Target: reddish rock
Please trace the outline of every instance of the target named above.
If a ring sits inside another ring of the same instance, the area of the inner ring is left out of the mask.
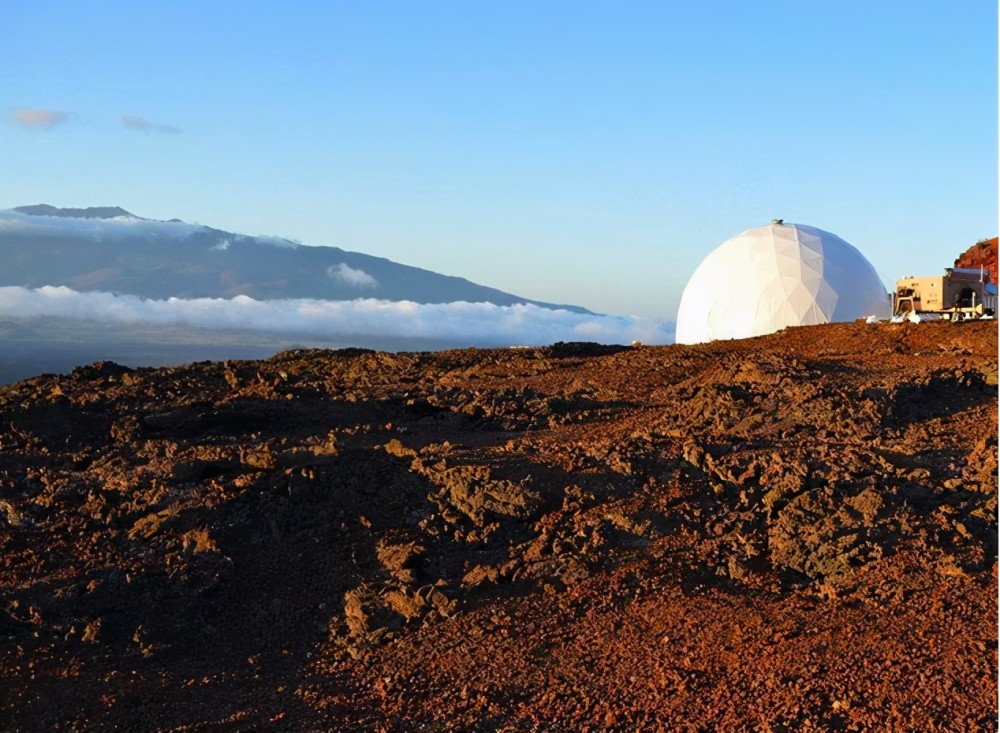
[[[964,268],[978,268],[982,266],[989,274],[989,280],[994,283],[998,283],[998,237],[980,241],[968,249],[955,261],[954,266]]]
[[[624,348],[581,344],[414,354],[298,350],[260,361],[130,371],[105,363],[0,387],[0,729],[387,730],[993,730],[997,722],[997,322],[958,323],[846,324],[794,329],[756,339],[695,346]]]

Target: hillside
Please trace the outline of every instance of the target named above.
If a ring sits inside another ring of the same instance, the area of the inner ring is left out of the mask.
[[[584,308],[535,301],[455,277],[340,248],[303,246],[279,237],[249,236],[180,221],[160,221],[141,218],[119,207],[62,209],[43,204],[0,211],[0,286],[65,286],[81,292],[105,291],[151,299],[182,298],[232,298],[240,294],[259,300],[306,298],[341,300],[365,298],[422,303],[485,302],[501,305],[523,303],[587,314]]]
[[[979,321],[960,324],[846,324],[790,329],[769,337],[688,347],[610,347],[584,344],[397,354],[359,350],[285,352],[268,359],[137,370],[101,363],[0,388],[0,721],[2,729],[325,730],[728,730],[993,730],[997,722],[997,325]]]

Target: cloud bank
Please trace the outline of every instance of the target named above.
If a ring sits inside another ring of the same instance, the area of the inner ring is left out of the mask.
[[[270,332],[307,334],[324,337],[364,336],[385,337],[411,337],[446,340],[469,345],[543,345],[563,341],[591,341],[624,344],[637,340],[647,344],[673,343],[673,324],[638,318],[587,315],[523,304],[506,307],[485,303],[420,304],[408,301],[395,302],[369,298],[346,301],[303,299],[260,301],[241,295],[230,300],[207,298],[154,300],[102,292],[83,293],[64,287],[45,286],[40,288],[0,287],[0,317],[53,316],[132,324],[177,325],[214,329],[247,329]]]
[[[37,129],[50,129],[69,120],[70,113],[65,111],[38,108],[20,107],[9,111],[8,118],[11,122],[25,127]]]
[[[182,132],[181,128],[171,125],[154,123],[137,116],[123,115],[121,119],[123,126],[127,129],[148,133],[177,134]]]

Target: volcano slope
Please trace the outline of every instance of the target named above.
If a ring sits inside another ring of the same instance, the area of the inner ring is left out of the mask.
[[[101,363],[0,388],[0,727],[6,730],[385,730],[626,731],[993,730],[997,721],[997,323],[890,325],[843,324],[792,329],[764,338],[686,347],[612,347],[571,343],[542,348],[391,354],[357,350],[284,352],[262,362],[199,363],[180,368],[137,370]]]

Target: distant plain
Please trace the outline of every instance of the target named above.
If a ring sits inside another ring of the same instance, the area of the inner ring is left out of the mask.
[[[219,330],[192,327],[106,324],[95,321],[46,317],[0,319],[0,386],[45,373],[68,373],[75,367],[101,361],[110,361],[134,368],[170,366],[199,361],[239,359],[262,359],[284,350],[299,348],[337,349],[351,347],[375,349],[385,351],[431,351],[456,347],[456,343],[443,340],[398,337],[346,336],[337,339],[318,337],[314,334],[282,333],[235,329]]]

